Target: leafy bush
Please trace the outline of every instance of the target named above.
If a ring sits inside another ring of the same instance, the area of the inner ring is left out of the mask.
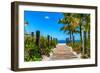
[[[47,37],[42,36],[41,35],[37,41],[39,42],[38,46],[36,42],[36,37],[32,38],[33,37],[29,34],[30,35],[25,35],[24,38],[24,49],[25,47],[24,52],[24,60],[27,61],[40,61],[42,59],[42,55],[50,56],[50,53],[54,47],[55,47],[57,43],[57,39],[52,39],[52,40],[47,38]],[[39,31],[38,30],[38,32],[39,32]],[[50,36],[49,35],[49,37],[50,37]],[[33,40],[34,40],[34,41],[33,42]]]

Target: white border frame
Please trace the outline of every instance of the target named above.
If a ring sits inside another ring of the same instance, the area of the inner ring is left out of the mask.
[[[67,66],[72,65],[78,65],[91,64],[95,64],[95,42],[96,44],[95,39],[95,34],[94,36],[95,32],[95,24],[94,26],[95,22],[95,11],[94,9],[90,9],[76,8],[71,8],[67,7],[69,8],[65,7],[67,8],[61,7],[56,7],[42,6],[32,6],[24,5],[26,6],[22,5],[19,5],[19,10],[18,14],[19,14],[18,20],[19,18],[19,22],[18,25],[19,23],[19,28],[18,33],[19,31],[19,36],[17,37],[19,37],[18,41],[19,39],[18,45],[19,45],[18,47],[19,51],[18,49],[19,54],[18,55],[19,59],[18,63],[19,61],[19,68],[28,68],[43,67],[58,66],[62,66],[69,65]],[[89,38],[93,39],[91,41],[91,49],[92,47],[91,54],[91,58],[89,59],[78,59],[72,60],[74,59],[70,60],[66,60],[54,61],[41,61],[37,62],[39,61],[35,62],[24,62],[24,10],[35,11],[44,11],[49,12],[47,11],[52,12],[64,12],[68,13],[66,12],[75,13],[87,13],[91,14],[91,28],[90,32],[91,32],[90,36],[93,36]]]

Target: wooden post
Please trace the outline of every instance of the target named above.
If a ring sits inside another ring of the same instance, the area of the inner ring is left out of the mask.
[[[66,38],[66,44],[68,44],[68,38]]]
[[[54,43],[54,47],[56,47],[56,38],[53,39]]]
[[[36,31],[36,44],[39,48],[40,38],[40,31]]]
[[[50,35],[47,36],[47,42],[49,48],[50,45]]]
[[[34,41],[34,32],[31,32],[32,42]]]
[[[58,42],[57,38],[56,37],[55,41],[56,39],[56,46]]]
[[[40,55],[42,59],[42,51],[40,47],[40,31],[37,30],[36,33],[36,44],[38,48],[38,52]]]
[[[51,36],[50,42],[50,46],[52,46],[52,38]]]

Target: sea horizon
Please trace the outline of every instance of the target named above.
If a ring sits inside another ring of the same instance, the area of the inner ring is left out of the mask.
[[[58,40],[58,44],[66,44],[66,40]],[[80,40],[75,40],[75,42],[80,42]],[[67,43],[69,43],[68,41]]]

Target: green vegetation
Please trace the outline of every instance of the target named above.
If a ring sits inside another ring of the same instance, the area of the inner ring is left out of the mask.
[[[42,55],[50,56],[50,53],[54,47],[55,47],[57,43],[57,39],[55,38],[53,38],[48,35],[46,36],[48,37],[45,37],[41,35],[40,36],[40,31],[36,31],[36,34],[33,33],[35,32],[31,32],[31,34],[26,34],[25,32],[24,39],[24,48],[25,46],[24,53],[24,60],[27,61],[41,61],[42,59]]]
[[[63,16],[62,20],[61,18],[58,23],[64,24],[63,25],[60,30],[63,31],[64,31],[65,34],[69,35],[69,44],[66,44],[72,47],[74,51],[78,52],[76,53],[81,53],[82,54],[82,58],[89,58],[90,56],[90,14],[84,14],[70,13],[63,13],[64,18]],[[75,38],[74,34],[76,34],[79,33],[80,35],[80,42],[75,42]]]

